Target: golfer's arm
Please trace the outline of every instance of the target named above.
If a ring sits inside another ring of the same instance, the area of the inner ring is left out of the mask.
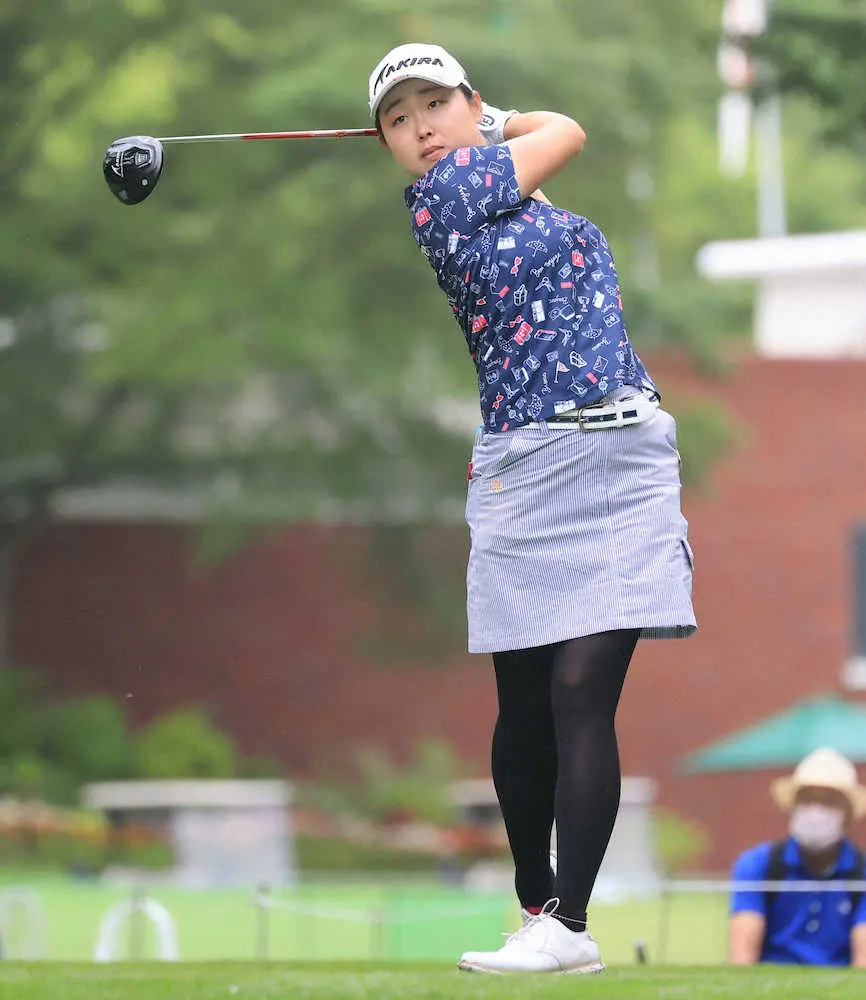
[[[866,924],[857,924],[852,928],[850,940],[851,950],[851,966],[857,968],[866,968]]]
[[[729,927],[729,939],[728,962],[733,965],[752,965],[759,961],[765,933],[766,921],[764,915],[754,912],[742,911],[732,915]]]
[[[509,146],[521,194],[525,197],[533,195],[540,186],[561,169],[582,150],[586,137],[580,125],[571,118],[553,112],[539,111],[513,115],[506,123],[503,135]]]

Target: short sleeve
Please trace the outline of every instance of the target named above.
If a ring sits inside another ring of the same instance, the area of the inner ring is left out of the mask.
[[[448,231],[468,236],[503,213],[513,210],[523,201],[516,177],[511,153],[507,145],[460,147],[448,154],[418,182],[415,188],[418,198],[415,205],[416,225],[423,225],[424,219],[432,219]]]
[[[766,879],[769,862],[770,845],[761,845],[744,852],[735,862],[732,873],[732,882],[760,882]],[[734,888],[731,896],[730,913],[753,912],[766,916],[766,893],[760,890],[744,889]]]

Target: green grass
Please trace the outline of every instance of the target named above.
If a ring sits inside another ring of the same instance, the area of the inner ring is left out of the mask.
[[[492,977],[467,974],[439,965],[332,964],[307,965],[240,963],[160,965],[124,964],[109,967],[78,964],[10,964],[0,965],[0,1000],[233,1000],[406,1000],[536,1000],[584,996],[599,1000],[783,1000],[861,1000],[866,990],[866,974],[858,971],[768,967],[746,969],[614,968],[601,976],[583,977],[560,976]]]
[[[174,888],[154,888],[152,896],[167,908],[176,922],[182,959],[189,961],[268,958],[280,960],[449,960],[466,948],[495,948],[501,941],[500,933],[515,929],[519,917],[511,894],[475,895],[437,884],[414,883],[310,884],[273,894],[276,907],[263,925],[246,890],[193,891]],[[712,964],[724,960],[725,899],[717,896],[683,896],[667,901],[645,900],[616,905],[595,904],[591,910],[591,926],[607,961],[618,965],[633,962],[635,941],[643,940],[653,962]],[[78,962],[92,957],[100,921],[110,906],[128,897],[128,891],[52,878],[30,881],[27,888],[39,898],[47,921],[46,959]],[[140,925],[138,958],[154,954],[153,936]],[[118,958],[130,957],[131,927],[120,937]],[[6,948],[10,958],[21,954],[13,939]]]
[[[511,893],[474,894],[438,883],[412,882],[343,883],[308,884],[274,893],[275,908],[263,924],[248,891],[232,889],[199,891],[154,887],[152,897],[167,908],[176,923],[181,960],[194,962],[266,959],[285,961],[451,961],[465,949],[491,949],[500,946],[503,932],[513,931],[519,924],[518,909]],[[626,965],[634,962],[636,940],[644,942],[651,962],[710,965],[724,961],[726,924],[725,897],[686,895],[668,900],[637,900],[622,904],[593,904],[589,921],[608,964]],[[130,896],[126,890],[64,879],[30,877],[26,889],[38,898],[47,923],[43,957],[53,961],[85,961],[92,958],[100,921],[111,906]],[[153,934],[144,920],[119,934],[117,959],[147,958],[156,954]],[[26,914],[16,909],[12,928],[3,913],[4,886],[0,885],[0,922],[6,932],[5,951],[8,958],[27,957],[20,947],[28,932]]]
[[[0,961],[0,1000],[337,1000],[405,1000],[463,1000],[556,998],[584,994],[598,1000],[782,1000],[859,1000],[866,995],[866,974],[857,971],[777,968],[731,969],[724,966],[726,903],[724,897],[686,895],[666,900],[639,900],[617,905],[593,904],[590,923],[610,969],[605,975],[590,977],[489,977],[456,972],[454,962],[465,948],[498,948],[502,931],[514,930],[520,918],[511,894],[475,895],[437,883],[399,882],[311,884],[273,894],[277,906],[267,924],[267,961],[258,960],[263,942],[249,891],[154,889],[151,896],[166,906],[176,921],[182,961],[178,964],[125,961],[131,953],[149,956],[155,952],[152,934],[139,925],[138,948],[131,948],[134,928],[124,927],[114,965],[90,963],[100,920],[111,905],[129,896],[124,890],[63,879],[30,876],[26,888],[39,899],[48,924],[46,962]],[[21,911],[3,910],[4,886],[0,883],[0,922],[6,935],[7,957],[13,958],[27,922]],[[635,965],[634,941],[644,941],[651,964]]]

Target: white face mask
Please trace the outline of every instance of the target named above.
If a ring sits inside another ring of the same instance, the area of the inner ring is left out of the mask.
[[[844,837],[845,813],[840,809],[816,803],[796,805],[790,815],[789,834],[805,849],[816,851],[827,849],[839,843]]]

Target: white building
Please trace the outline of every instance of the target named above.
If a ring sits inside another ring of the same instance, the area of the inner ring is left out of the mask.
[[[810,358],[866,357],[866,230],[709,243],[700,250],[697,259],[698,273],[713,281],[753,281],[756,285],[754,332],[757,353],[767,357]]]

